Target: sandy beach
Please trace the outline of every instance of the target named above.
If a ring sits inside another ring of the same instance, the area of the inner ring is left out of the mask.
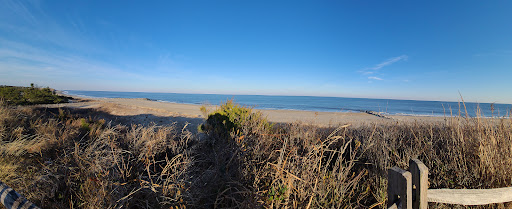
[[[175,122],[181,124],[187,123],[194,128],[204,121],[204,116],[200,110],[201,105],[171,103],[154,101],[143,98],[128,99],[122,98],[87,98],[72,96],[74,98],[71,103],[52,105],[45,105],[48,107],[90,108],[102,111],[118,117],[122,122],[148,124],[153,123],[157,125],[169,124]],[[298,123],[309,124],[326,127],[327,126],[336,126],[350,124],[355,127],[366,124],[406,122],[442,122],[446,119],[442,117],[412,116],[387,116],[388,118],[379,117],[375,115],[359,112],[323,112],[288,110],[267,110],[259,109],[271,122],[278,123]],[[212,111],[216,106],[208,106]]]

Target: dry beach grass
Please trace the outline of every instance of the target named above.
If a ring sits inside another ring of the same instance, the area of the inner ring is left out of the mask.
[[[0,105],[0,179],[43,208],[271,208],[386,208],[386,170],[393,166],[407,167],[408,159],[416,156],[430,168],[430,188],[492,188],[512,186],[512,118],[487,119],[459,116],[438,120],[394,120],[390,122],[370,122],[357,125],[319,126],[299,122],[271,124],[256,111],[232,104],[231,108],[222,112],[213,109],[203,115],[219,114],[223,120],[205,120],[204,133],[195,133],[196,128],[180,122],[150,123],[151,120],[137,124],[132,115],[112,114],[104,109],[28,107],[12,107]],[[148,119],[163,120],[182,116],[170,115]],[[457,207],[452,205],[431,204],[430,207],[443,208]],[[506,204],[495,204],[481,208],[506,208]],[[220,126],[233,122],[231,127]]]

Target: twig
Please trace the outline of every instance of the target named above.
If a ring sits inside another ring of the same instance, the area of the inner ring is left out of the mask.
[[[298,180],[305,182],[305,181],[291,173],[282,168],[281,168],[277,165],[275,164],[269,163],[267,164],[272,165],[276,167],[277,168],[278,168],[283,171],[290,175],[292,177]]]

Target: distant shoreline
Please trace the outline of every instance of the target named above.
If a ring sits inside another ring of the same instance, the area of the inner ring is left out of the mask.
[[[217,105],[230,99],[234,99],[234,102],[259,110],[280,110],[303,111],[337,113],[365,113],[387,117],[409,116],[416,117],[453,117],[466,115],[465,108],[467,107],[468,116],[475,117],[479,114],[481,118],[495,118],[508,117],[512,105],[506,104],[500,104],[474,103],[466,102],[465,104],[453,102],[404,100],[397,100],[391,99],[387,100],[379,99],[357,98],[327,97],[299,96],[276,96],[254,95],[234,95],[212,94],[194,94],[172,93],[140,92],[93,91],[67,90],[61,91],[61,93],[68,96],[73,96],[93,99],[120,98],[129,98],[144,99],[166,103],[198,105]],[[490,110],[494,107],[494,113]]]
[[[103,98],[83,97],[61,93],[59,93],[73,98],[73,102],[67,104],[49,105],[47,106],[53,106],[79,108],[90,108],[99,109],[108,112],[113,115],[131,115],[135,117],[136,115],[149,114],[161,117],[163,116],[172,118],[180,117],[183,123],[193,121],[197,123],[199,119],[204,119],[204,116],[200,110],[201,105],[166,102],[157,101],[146,98]],[[356,126],[372,124],[378,124],[404,122],[424,122],[431,123],[444,122],[446,117],[428,116],[386,115],[386,117],[380,117],[377,115],[360,112],[328,112],[300,110],[273,110],[254,108],[263,113],[271,122],[280,123],[301,123],[322,126],[335,126],[349,124]],[[207,105],[210,110],[214,109],[217,105]],[[150,121],[139,121],[142,123]],[[189,121],[185,118],[191,119]]]

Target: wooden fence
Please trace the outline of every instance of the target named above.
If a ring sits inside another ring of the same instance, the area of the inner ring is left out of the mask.
[[[428,168],[422,162],[417,159],[411,159],[409,162],[409,171],[394,167],[388,170],[388,209],[394,208],[411,209],[426,209],[428,206],[428,202],[446,203],[450,204],[469,205],[483,205],[497,203],[512,202],[512,187],[492,189],[428,189]]]

